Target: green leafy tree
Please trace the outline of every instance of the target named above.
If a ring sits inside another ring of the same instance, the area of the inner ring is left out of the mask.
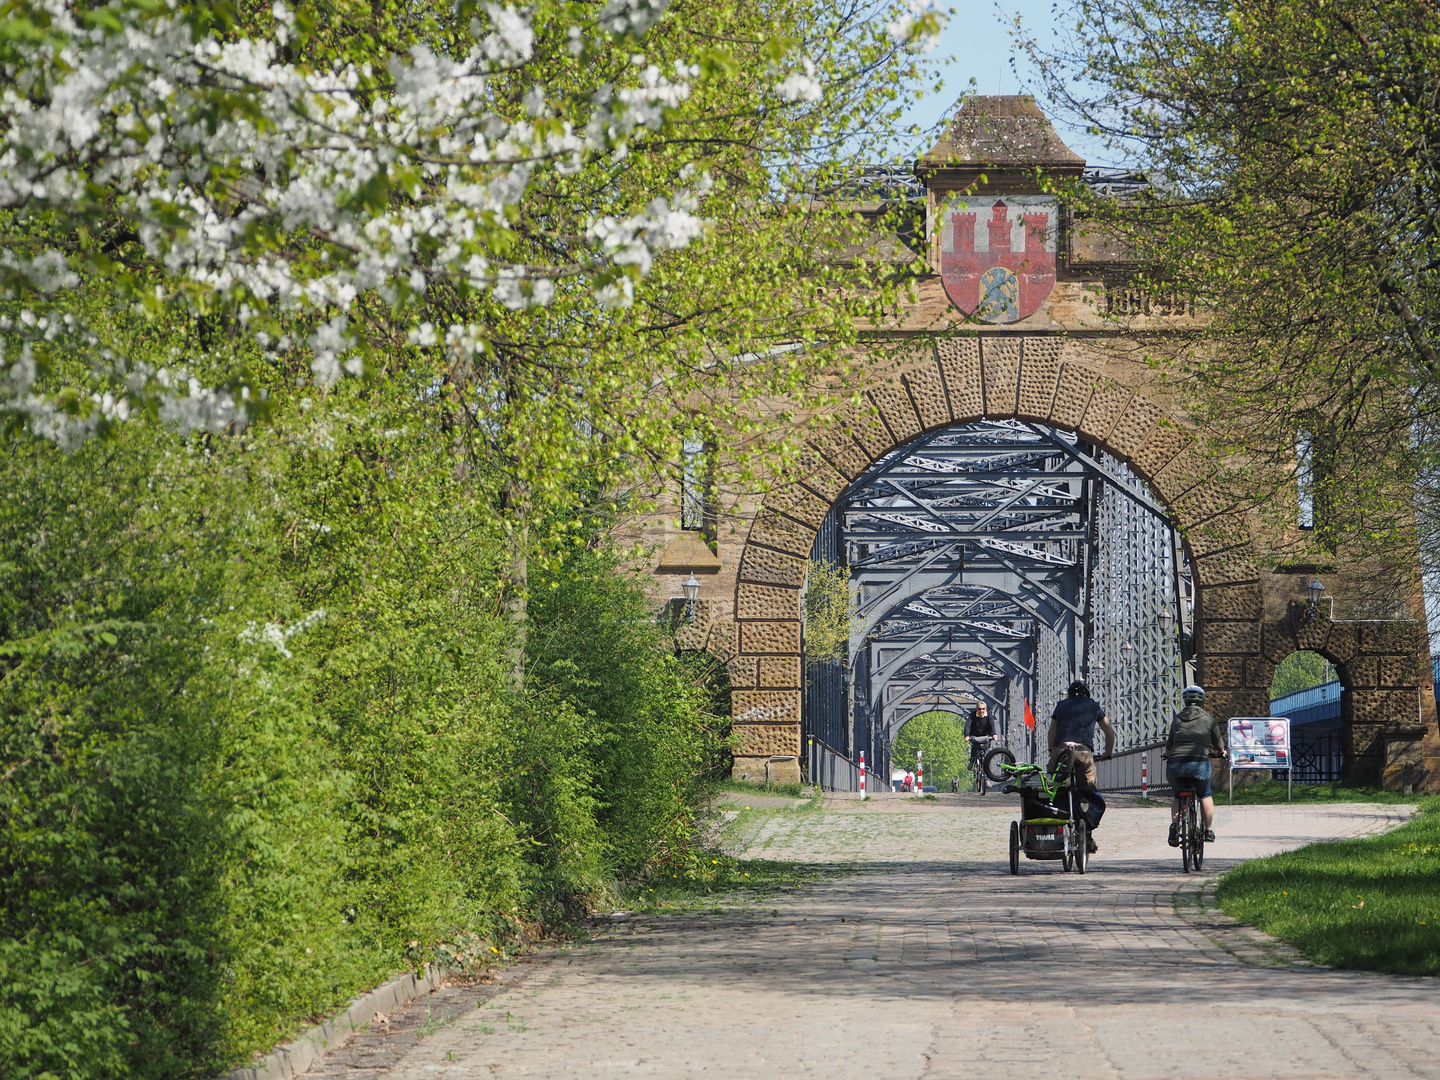
[[[1277,666],[1270,690],[1272,700],[1289,694],[1319,686],[1336,679],[1335,667],[1318,654],[1307,650],[1291,653]]]
[[[1194,417],[1233,465],[1234,507],[1253,507],[1294,528],[1297,480],[1306,485],[1315,511],[1314,530],[1302,538],[1318,558],[1344,544],[1351,551],[1404,566],[1419,540],[1435,566],[1437,524],[1433,483],[1414,480],[1435,475],[1440,374],[1436,327],[1440,327],[1440,112],[1432,103],[1440,75],[1440,13],[1433,4],[1256,0],[1221,6],[1198,0],[1079,0],[1066,21],[1076,29],[1057,45],[1030,43],[1053,101],[1111,140],[1112,150],[1144,171],[1152,186],[1122,200],[1076,191],[1082,212],[1123,239],[1138,262],[1138,287],[1191,298],[1203,316],[1194,329],[1149,341],[1153,357],[1170,364]]]
[[[969,759],[968,745],[964,738],[964,719],[951,712],[934,711],[919,715],[906,722],[896,735],[892,745],[892,761],[895,767],[913,769],[917,750],[922,751],[927,783],[940,787],[947,785],[953,776],[965,777]]]

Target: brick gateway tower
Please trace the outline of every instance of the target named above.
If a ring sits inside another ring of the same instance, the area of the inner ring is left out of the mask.
[[[1217,716],[1267,715],[1274,667],[1296,649],[1315,650],[1336,665],[1343,688],[1342,725],[1347,773],[1360,781],[1438,788],[1440,746],[1418,569],[1383,618],[1353,618],[1361,573],[1340,554],[1327,567],[1288,564],[1273,553],[1286,545],[1223,502],[1213,470],[1178,405],[1157,389],[1148,368],[1135,360],[1134,335],[1161,335],[1198,317],[1187,305],[1125,289],[1125,253],[1071,220],[1064,206],[1036,182],[1037,169],[1057,178],[1114,179],[1090,175],[1029,97],[966,98],[941,141],[917,163],[913,198],[925,201],[926,237],[915,257],[928,263],[917,300],[884,332],[907,337],[914,347],[909,362],[871,371],[863,402],[810,438],[798,468],[778,477],[762,505],[742,503],[714,528],[708,545],[687,506],[671,507],[647,532],[661,547],[654,574],[661,599],[678,598],[691,574],[704,585],[696,619],[681,629],[681,646],[708,648],[726,661],[731,681],[736,777],[799,779],[803,696],[801,593],[807,561],[837,502],[880,460],[929,433],[976,423],[1014,421],[1065,434],[1140,479],[1182,542],[1189,592],[1181,622],[1193,668]],[[866,737],[846,724],[840,754],[857,758]],[[1323,568],[1328,602],[1314,605],[1306,591]],[[1043,723],[1051,703],[1037,701],[1035,711]]]

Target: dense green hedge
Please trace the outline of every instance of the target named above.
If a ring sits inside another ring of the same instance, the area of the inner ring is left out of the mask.
[[[0,448],[0,1076],[11,1077],[205,1077],[246,1059],[399,968],[445,953],[486,954],[559,927],[602,897],[616,878],[687,857],[699,784],[719,763],[723,740],[705,671],[673,655],[632,582],[595,536],[533,562],[525,692],[511,690],[505,654],[514,634],[502,593],[509,552],[484,477],[463,466],[454,438],[418,404],[424,395],[396,393],[390,402],[305,402],[244,438],[178,440],[141,425],[69,454],[18,436]]]

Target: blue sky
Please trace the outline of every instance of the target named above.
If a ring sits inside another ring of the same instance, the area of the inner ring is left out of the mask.
[[[955,12],[938,44],[927,59],[936,62],[945,83],[943,90],[922,100],[907,116],[907,120],[927,128],[945,116],[974,78],[976,92],[983,94],[1034,92],[1033,72],[1021,56],[1016,56],[1010,34],[1016,16],[1021,17],[1028,32],[1043,42],[1050,39],[1056,24],[1056,0],[951,0]],[[1066,125],[1061,118],[1051,115],[1058,133],[1067,144],[1095,165],[1111,164],[1099,142],[1083,131]],[[1069,6],[1063,2],[1059,5],[1062,10]]]

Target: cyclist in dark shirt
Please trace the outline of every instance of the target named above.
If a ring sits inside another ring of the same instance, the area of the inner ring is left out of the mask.
[[[1093,789],[1097,778],[1095,767],[1094,740],[1095,727],[1098,725],[1105,736],[1105,750],[1101,759],[1108,759],[1113,752],[1116,734],[1102,707],[1091,698],[1088,686],[1082,681],[1075,681],[1069,688],[1067,698],[1057,703],[1052,713],[1048,744],[1052,755],[1050,767],[1054,770],[1062,749],[1069,748],[1084,774],[1085,782]]]
[[[1048,741],[1051,757],[1049,768],[1053,772],[1060,763],[1062,754],[1067,750],[1081,773],[1081,786],[1094,795],[1084,799],[1091,827],[1087,835],[1087,849],[1094,854],[1098,849],[1093,834],[1104,812],[1104,800],[1096,791],[1098,777],[1095,766],[1094,739],[1097,724],[1105,736],[1105,750],[1100,760],[1108,759],[1113,752],[1116,734],[1102,707],[1091,698],[1088,686],[1078,679],[1069,686],[1067,698],[1057,703],[1052,713]]]
[[[1211,788],[1212,768],[1210,756],[1225,756],[1224,740],[1218,719],[1202,707],[1206,692],[1198,684],[1186,687],[1182,693],[1183,709],[1175,716],[1166,742],[1167,778],[1173,788],[1180,777],[1192,780],[1201,797],[1201,806],[1206,842],[1214,842],[1213,824],[1215,813]],[[1170,847],[1179,847],[1178,830],[1179,798],[1172,800],[1172,821],[1169,834]]]
[[[969,758],[971,767],[984,754],[989,743],[997,734],[993,720],[988,714],[988,706],[983,701],[978,703],[966,723],[964,731],[964,735],[969,745]]]

